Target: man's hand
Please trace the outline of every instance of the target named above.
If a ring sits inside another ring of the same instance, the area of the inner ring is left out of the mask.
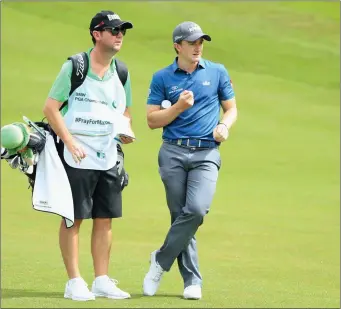
[[[123,144],[127,144],[132,143],[135,139],[135,135],[131,128],[130,129],[129,136],[123,134],[119,136],[119,138],[122,143]]]
[[[82,159],[86,158],[86,154],[82,146],[80,145],[79,145],[73,138],[65,142],[64,143],[67,148],[71,154],[75,162],[80,164]]]
[[[192,91],[184,90],[180,95],[178,100],[176,104],[177,106],[182,112],[193,106],[194,102],[194,96]]]
[[[213,136],[215,140],[215,141],[219,142],[223,142],[224,141],[228,138],[229,134],[228,129],[226,125],[222,123],[219,123],[215,128],[213,132]]]
[[[120,138],[121,143],[124,144],[128,144],[133,142],[134,140],[134,139],[128,136],[125,136],[121,135]]]

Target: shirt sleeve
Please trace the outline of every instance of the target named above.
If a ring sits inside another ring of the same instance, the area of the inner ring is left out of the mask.
[[[72,64],[71,60],[68,60],[68,61],[64,63],[49,92],[48,97],[49,97],[60,102],[63,102],[69,99],[69,93],[71,89],[71,80],[72,68]]]
[[[232,86],[230,77],[226,68],[222,65],[220,69],[219,81],[219,85],[218,94],[220,101],[228,100],[234,98],[235,96],[235,94]]]
[[[161,105],[161,102],[166,99],[163,81],[162,77],[158,74],[154,74],[151,81],[149,91],[147,102],[147,104],[154,105]]]
[[[131,84],[130,75],[128,71],[128,73],[127,80],[124,86],[126,97],[126,107],[128,107],[132,106],[132,95]]]

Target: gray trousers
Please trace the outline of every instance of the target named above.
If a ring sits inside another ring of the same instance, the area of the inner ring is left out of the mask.
[[[177,259],[179,270],[184,281],[184,287],[191,285],[202,285],[202,277],[199,270],[198,256],[195,235],[196,231],[203,222],[203,218],[208,212],[215,192],[219,169],[221,164],[219,151],[217,148],[211,149],[206,148],[202,149],[197,148],[180,146],[164,142],[160,149],[158,158],[159,168],[159,172],[165,188],[168,207],[171,215],[171,226],[165,239],[164,243],[157,253],[156,260],[164,270],[169,271],[173,263]]]

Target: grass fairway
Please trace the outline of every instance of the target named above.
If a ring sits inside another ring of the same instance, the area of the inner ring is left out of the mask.
[[[21,120],[22,115],[38,120],[42,118],[42,106],[49,90],[63,62],[69,55],[87,49],[91,44],[88,28],[91,17],[101,9],[112,9],[125,19],[132,20],[135,27],[126,37],[119,57],[129,65],[132,79],[134,128],[139,141],[125,148],[127,169],[132,182],[124,192],[124,217],[113,224],[113,241],[110,274],[121,282],[119,286],[132,294],[132,299],[120,301],[101,299],[86,304],[63,299],[64,287],[67,279],[59,250],[58,239],[59,217],[33,211],[25,176],[9,168],[6,162],[1,162],[1,308],[52,308],[156,307],[295,308],[340,308],[340,174],[339,116],[340,112],[339,43],[340,4],[328,2],[211,2],[109,2],[1,3],[2,44],[1,117],[2,125]],[[171,43],[171,34],[175,25],[184,20],[195,20],[214,40],[205,46],[204,57],[225,64],[234,82],[239,110],[239,119],[228,140],[221,148],[222,164],[217,191],[211,210],[197,236],[201,269],[204,280],[203,299],[198,302],[181,300],[183,286],[176,264],[164,278],[157,297],[142,297],[142,280],[147,270],[150,252],[162,244],[170,222],[162,184],[157,171],[157,160],[161,130],[148,130],[145,114],[145,103],[152,73],[172,62],[175,55]],[[80,240],[80,264],[83,277],[91,285],[93,278],[89,236],[91,231],[91,221],[83,223]]]

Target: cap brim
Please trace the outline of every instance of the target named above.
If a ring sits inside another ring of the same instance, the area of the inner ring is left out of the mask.
[[[126,29],[131,29],[133,28],[133,24],[132,23],[127,21],[124,21],[118,26],[123,27]]]
[[[211,41],[211,37],[209,35],[202,33],[196,33],[194,34],[193,34],[189,36],[188,37],[183,39],[183,40],[191,42],[193,42],[201,38],[202,38],[207,41]]]
[[[133,28],[133,24],[131,22],[125,21],[114,20],[109,23],[107,23],[106,27],[121,27],[125,29],[131,29]]]

